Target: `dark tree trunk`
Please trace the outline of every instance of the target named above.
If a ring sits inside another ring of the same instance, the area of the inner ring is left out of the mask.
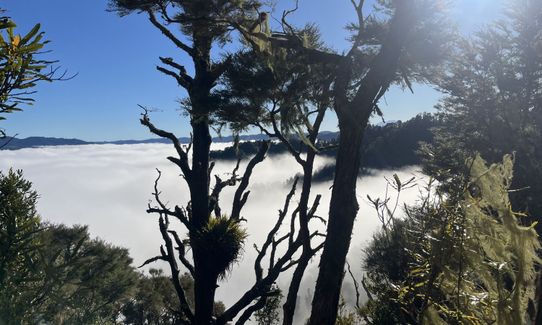
[[[211,40],[207,35],[210,28],[206,23],[202,22],[200,27],[196,24],[193,36],[195,52],[193,59],[195,70],[194,84],[189,92],[191,103],[191,124],[193,133],[192,172],[189,182],[191,198],[190,207],[191,223],[194,227],[190,234],[191,238],[206,227],[210,219],[209,206],[210,202],[209,195],[210,191],[209,162],[210,147],[212,140],[210,133],[209,118],[210,107],[209,98],[213,84],[211,75],[210,56]],[[194,287],[195,309],[194,314],[195,324],[208,325],[212,320],[215,295],[217,284],[218,275],[208,254],[213,248],[199,246],[194,244],[192,248],[195,272],[194,277]]]
[[[356,197],[356,182],[360,166],[360,160],[361,144],[368,118],[364,119],[354,118],[348,114],[341,114],[338,110],[340,134],[334,182],[331,199],[326,239],[320,263],[320,269],[315,291],[309,325],[330,325],[335,323],[347,252],[349,248],[354,221],[358,210],[358,203]]]
[[[209,154],[211,139],[207,117],[193,117],[192,125],[193,131],[193,170],[190,181],[191,203],[191,210],[192,222],[196,230],[194,231],[200,231],[207,224],[209,217],[209,179],[208,175],[209,163]],[[193,245],[192,247],[195,270],[194,281],[195,309],[195,324],[210,324],[213,310],[216,286],[218,276],[212,269],[212,263],[206,253],[210,250]]]
[[[338,116],[340,133],[336,167],[330,206],[327,235],[320,263],[320,269],[316,285],[312,306],[312,310],[309,325],[331,325],[335,323],[344,273],[344,267],[350,244],[353,227],[357,212],[359,208],[356,196],[356,183],[361,161],[361,144],[368,121],[379,100],[385,93],[396,76],[399,62],[406,38],[414,22],[413,7],[409,2],[397,1],[395,13],[391,21],[387,39],[383,43],[379,53],[370,64],[368,73],[364,77],[353,98],[349,100],[348,91],[351,81],[351,61],[344,61],[338,69],[337,78],[335,82],[335,110]]]
[[[209,178],[208,174],[209,164],[209,156],[211,140],[207,116],[192,117],[193,141],[193,157],[191,178],[189,182],[190,186],[191,202],[191,222],[197,230],[206,225],[209,218]]]
[[[194,290],[195,296],[195,324],[199,324],[206,325],[211,324],[213,312],[216,287],[218,276],[207,270],[199,270],[195,275],[195,286]],[[199,267],[203,269],[200,263]]]

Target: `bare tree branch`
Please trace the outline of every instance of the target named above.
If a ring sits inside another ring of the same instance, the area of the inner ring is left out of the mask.
[[[172,241],[169,235],[169,220],[168,215],[175,215],[174,213],[167,209],[165,205],[161,202],[159,197],[160,193],[158,190],[158,183],[162,173],[157,169],[158,175],[154,183],[154,191],[153,195],[157,201],[161,208],[161,209],[150,209],[146,210],[150,213],[154,212],[159,213],[159,227],[165,246],[165,250],[163,245],[160,246],[160,255],[152,258],[144,262],[142,266],[158,260],[163,260],[169,263],[172,276],[172,281],[178,297],[181,309],[185,316],[193,323],[194,315],[189,305],[183,288],[180,282],[179,274],[180,274],[176,259]],[[174,236],[177,241],[179,239],[177,243],[180,247],[184,247],[181,242],[175,232]],[[185,255],[181,253],[179,248],[179,255]],[[184,257],[180,259],[182,261]]]
[[[149,21],[158,29],[179,48],[185,52],[192,57],[194,56],[194,49],[183,42],[173,35],[173,33],[166,27],[159,22],[158,21],[155,15],[151,10],[147,11],[149,17]]]
[[[346,263],[348,272],[353,282],[356,296],[356,307],[359,311],[360,307],[360,295],[359,284],[352,272],[351,269],[350,263],[347,261]]]
[[[271,121],[274,133],[273,135],[279,139],[287,148],[289,152],[293,155],[296,161],[301,165],[305,165],[305,161],[301,158],[300,153],[296,150],[293,147],[289,140],[283,135],[278,126],[276,122],[275,116],[272,112],[271,117]]]
[[[16,133],[14,136],[5,136],[4,130],[1,130],[0,128],[0,140],[5,140],[3,139],[9,138],[8,140],[1,145],[0,146],[0,150],[8,145],[9,145],[9,143],[13,141],[17,135]]]
[[[167,260],[171,270],[172,277],[172,281],[178,297],[181,309],[186,317],[193,323],[194,316],[192,311],[189,305],[183,288],[180,282],[180,272],[176,261],[175,256],[173,245],[168,233],[168,229],[169,223],[165,220],[163,216],[159,216],[159,226],[161,234],[166,246],[166,251],[161,247],[162,254],[167,256]]]
[[[180,168],[183,173],[184,177],[189,180],[191,176],[191,170],[188,163],[188,156],[186,152],[182,148],[179,139],[172,133],[156,128],[150,121],[148,115],[148,111],[144,106],[139,105],[144,111],[140,120],[141,124],[147,127],[150,132],[163,138],[169,139],[173,144],[179,156],[179,159],[173,158],[168,157],[169,160],[177,164]]]
[[[168,57],[159,57],[160,61],[163,63],[179,70],[180,74],[187,78],[187,81],[193,81],[193,78],[188,75],[186,68],[182,65],[175,62],[172,58]]]
[[[193,265],[186,258],[186,246],[183,242],[178,235],[176,231],[171,230],[167,231],[172,235],[177,245],[177,249],[179,253],[179,259],[183,265],[187,268],[192,277],[196,276],[195,275],[195,270]]]
[[[266,301],[267,300],[265,296],[262,296],[257,302],[245,310],[236,323],[236,325],[242,325],[246,323],[249,320],[253,313],[265,307]]]
[[[299,240],[289,244],[286,250],[278,260],[274,261],[274,253],[271,253],[272,256],[268,270],[267,275],[263,276],[263,269],[262,262],[267,253],[267,249],[276,250],[277,246],[287,238],[291,234],[287,234],[276,241],[275,237],[288,213],[289,205],[294,194],[297,182],[297,177],[292,187],[285,200],[283,209],[279,211],[279,217],[275,225],[268,234],[265,242],[260,250],[256,248],[258,255],[255,261],[254,266],[256,277],[256,281],[252,287],[233,305],[224,312],[217,320],[216,324],[224,325],[235,317],[240,312],[248,306],[254,300],[266,295],[270,287],[282,272],[285,266],[291,261],[294,254],[301,247],[302,242]],[[244,313],[245,316],[257,310],[249,307]]]
[[[177,73],[159,66],[156,67],[158,71],[160,71],[167,75],[169,75],[173,77],[177,80],[178,84],[184,88],[189,91],[193,84],[193,78],[188,74],[186,69],[184,66],[177,63],[171,58],[159,57],[159,58],[162,63],[172,67],[178,70]]]
[[[267,292],[263,295],[261,297],[257,302],[246,309],[240,317],[236,323],[236,325],[241,325],[247,322],[250,318],[253,313],[265,307],[266,301],[267,303],[267,298],[272,296],[276,296],[280,294],[280,290],[272,290]]]
[[[347,56],[351,56],[358,48],[361,44],[362,38],[362,34],[364,27],[364,20],[363,11],[364,1],[366,0],[359,0],[359,3],[356,3],[356,0],[350,0],[355,10],[358,20],[358,32],[355,38],[351,48],[347,55]]]
[[[179,85],[188,90],[190,89],[191,84],[189,83],[180,75],[179,74],[167,69],[160,66],[156,66],[156,69],[161,72],[174,78],[175,78],[178,84]]]
[[[260,252],[257,257],[255,261],[255,269],[256,277],[257,281],[262,279],[263,269],[261,262],[265,256],[268,248],[273,242],[275,236],[279,230],[288,212],[289,207],[291,200],[295,193],[295,190],[297,186],[298,178],[296,177],[289,192],[286,197],[283,209],[279,211],[279,217],[276,222],[273,228],[269,232]]]
[[[142,264],[137,268],[141,268],[149,264],[159,260],[167,261],[167,256],[165,257],[161,255],[148,259]]]
[[[269,141],[262,141],[258,152],[249,162],[246,168],[242,178],[240,184],[235,193],[233,202],[232,211],[230,218],[233,220],[240,220],[240,213],[242,208],[246,202],[249,192],[245,192],[246,188],[248,187],[250,178],[252,174],[254,167],[261,162],[262,162],[269,147]]]
[[[281,21],[282,27],[284,32],[292,34],[295,34],[295,30],[287,21],[287,16],[291,14],[298,10],[299,6],[299,0],[295,0],[295,7],[292,9],[288,10],[284,10],[282,14]]]
[[[309,218],[315,217],[315,214],[318,207],[321,199],[321,195],[319,193],[315,198],[315,199],[311,208],[308,212],[307,214]]]
[[[158,183],[161,177],[161,171],[157,168],[158,175],[154,183],[154,191],[152,194],[159,207],[159,208],[154,207],[154,208],[149,205],[146,212],[149,213],[155,213],[162,214],[166,216],[172,216],[178,219],[182,224],[186,226],[189,231],[193,229],[192,225],[186,216],[185,212],[178,206],[175,207],[174,211],[172,211],[161,201],[160,196],[160,192],[158,189]]]
[[[219,204],[219,197],[222,190],[227,186],[235,186],[240,179],[237,175],[237,172],[239,168],[240,162],[239,158],[236,165],[233,170],[229,179],[223,181],[219,176],[215,175],[215,186],[210,196],[209,212],[214,211],[217,217],[221,215],[221,210]]]

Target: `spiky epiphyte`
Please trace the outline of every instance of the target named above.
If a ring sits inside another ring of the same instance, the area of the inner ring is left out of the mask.
[[[232,220],[226,216],[211,217],[204,228],[192,236],[192,246],[195,247],[197,246],[200,251],[207,251],[206,255],[209,259],[209,264],[212,270],[221,277],[225,276],[231,265],[239,259],[247,233],[245,229],[236,220]]]

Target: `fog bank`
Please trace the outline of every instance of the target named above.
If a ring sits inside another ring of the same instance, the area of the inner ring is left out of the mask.
[[[166,160],[167,155],[176,155],[171,145],[159,144],[138,144],[133,145],[94,145],[49,147],[0,152],[0,170],[5,172],[10,168],[23,169],[25,177],[32,182],[40,195],[38,210],[44,220],[56,223],[89,225],[90,233],[118,246],[129,248],[135,265],[139,265],[148,258],[158,254],[161,238],[158,229],[157,216],[145,213],[157,174],[156,167],[163,172],[159,185],[165,202],[169,202],[169,207],[186,205],[189,195],[178,168]],[[268,231],[274,223],[290,187],[286,181],[301,171],[294,159],[286,154],[267,158],[256,167],[249,187],[251,194],[242,214],[245,219],[249,234],[242,260],[235,267],[218,289],[216,297],[229,306],[254,282],[253,262],[256,255],[252,244],[262,245]],[[402,180],[421,175],[416,167],[409,167],[398,171],[379,171],[358,180],[358,198],[360,209],[352,237],[352,243],[348,259],[356,276],[361,280],[361,265],[362,249],[371,238],[371,234],[380,227],[378,218],[366,199],[367,193],[372,197],[383,197],[386,185],[385,176],[389,178],[396,172]],[[299,309],[297,323],[302,323],[309,309],[311,299],[310,294],[317,276],[317,256],[308,269],[300,292]],[[312,197],[323,194],[317,215],[326,218],[328,212],[331,182],[314,184]],[[213,172],[226,179],[236,163],[218,161]],[[220,200],[223,212],[230,210],[230,204],[234,188],[225,188]],[[413,203],[418,197],[418,190],[414,188],[403,192],[402,202]],[[347,276],[343,290],[345,297],[352,303],[353,289],[350,280]],[[277,283],[284,291],[288,289],[289,274],[285,274]],[[323,159],[316,159],[316,169],[331,161]],[[215,150],[222,148],[228,144],[213,145]],[[295,196],[292,203],[297,202],[299,196]],[[239,170],[244,171],[244,163]],[[184,229],[179,234],[187,234]]]

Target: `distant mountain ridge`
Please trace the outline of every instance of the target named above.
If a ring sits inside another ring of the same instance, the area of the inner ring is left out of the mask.
[[[0,146],[1,150],[15,150],[27,148],[31,148],[51,146],[79,145],[102,144],[113,144],[117,145],[134,144],[163,143],[170,143],[169,139],[156,138],[141,140],[127,140],[105,141],[86,141],[78,139],[74,139],[49,137],[28,137],[26,138],[9,138],[0,140]],[[261,134],[257,134],[253,135],[240,135],[240,141],[257,141],[269,139],[267,135]],[[339,132],[334,132],[324,131],[318,136],[322,140],[331,140],[336,138]],[[224,136],[222,137],[214,137],[212,141],[216,143],[233,142],[233,136]],[[189,143],[190,139],[189,137],[182,137],[178,139],[182,143]]]
[[[430,114],[421,114],[404,122],[400,121],[371,125],[366,129],[362,144],[362,157],[360,175],[368,173],[372,170],[391,169],[397,169],[405,166],[418,165],[423,161],[418,152],[421,143],[431,144],[434,140],[432,129],[442,126],[444,122]],[[13,139],[3,148],[12,150],[48,146],[99,144],[114,144],[118,145],[129,144],[160,143],[170,143],[167,139],[126,140],[97,142],[89,142],[77,139],[48,138],[44,137],[32,137],[23,139]],[[214,160],[228,160],[247,159],[257,153],[259,147],[255,140],[265,140],[269,139],[265,134],[240,136],[241,143],[236,147],[230,146],[221,150],[215,150],[210,153],[210,158]],[[322,131],[318,137],[319,143],[328,149],[320,152],[319,156],[330,157],[335,157],[337,150],[339,132]],[[332,180],[334,176],[335,162],[333,161],[314,171],[313,181],[320,182]],[[288,153],[288,149],[283,143],[273,142],[270,146],[268,152],[269,156]],[[308,148],[301,140],[294,135],[290,140],[292,146],[298,150],[304,151]],[[233,136],[212,138],[214,143],[233,142]],[[188,143],[191,138],[186,137],[178,139],[183,143]],[[5,141],[0,141],[0,148]],[[320,142],[328,142],[324,144]]]
[[[3,146],[2,150],[15,150],[27,148],[32,148],[50,146],[80,145],[101,144],[113,144],[117,145],[134,144],[161,143],[170,143],[170,141],[166,139],[158,138],[139,140],[126,140],[104,141],[86,141],[78,139],[59,138],[51,137],[29,137],[27,138],[9,138],[0,140],[0,147]],[[264,140],[268,138],[266,135],[245,135],[240,137],[241,140],[247,141]],[[213,138],[213,142],[229,142],[233,141],[233,136],[228,136],[226,137],[217,137]],[[179,139],[181,143],[188,143],[191,139],[188,137],[181,137]]]

